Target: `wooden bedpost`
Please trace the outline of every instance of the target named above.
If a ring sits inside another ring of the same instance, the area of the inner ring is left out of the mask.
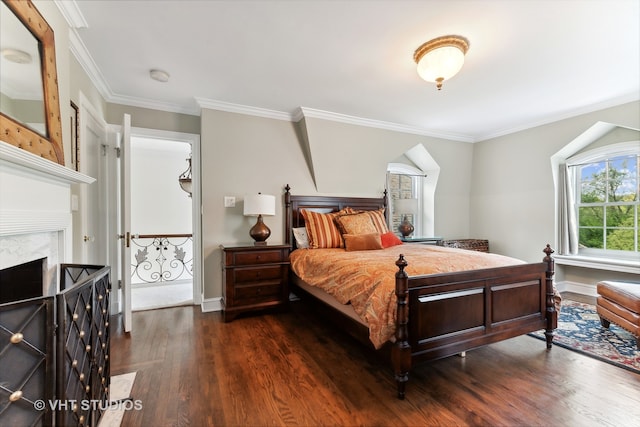
[[[291,240],[292,238],[291,234],[292,224],[291,201],[290,187],[289,184],[286,184],[285,189],[284,199],[285,217],[285,228],[284,226],[285,231],[284,242],[287,244],[291,244]]]
[[[546,247],[543,251],[546,255],[543,260],[547,265],[546,276],[546,323],[545,336],[548,350],[552,347],[552,343],[554,336],[554,330],[557,326],[557,316],[558,314],[555,308],[555,296],[553,284],[553,276],[555,272],[554,264],[554,260],[550,255],[555,252],[548,243]]]
[[[395,291],[397,303],[395,342],[392,348],[392,361],[397,387],[398,399],[404,399],[405,395],[405,387],[411,367],[411,347],[408,340],[408,289],[408,276],[404,269],[408,264],[401,253],[396,263],[399,269],[395,276]]]

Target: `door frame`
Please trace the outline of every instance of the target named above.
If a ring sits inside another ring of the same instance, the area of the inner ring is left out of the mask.
[[[191,145],[192,159],[192,212],[193,256],[193,287],[192,289],[194,305],[201,305],[203,298],[203,270],[202,247],[202,228],[201,211],[202,213],[201,188],[200,135],[196,134],[178,132],[136,127],[131,127],[131,137],[162,139],[187,143]]]

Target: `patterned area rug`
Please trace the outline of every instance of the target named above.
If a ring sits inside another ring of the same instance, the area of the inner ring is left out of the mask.
[[[600,324],[599,317],[596,312],[595,306],[578,302],[563,300],[557,328],[555,332],[553,343],[560,346],[635,372],[640,374],[640,351],[637,350],[635,337],[627,331],[612,323],[609,329],[603,328]],[[544,340],[544,331],[538,331],[528,335]]]

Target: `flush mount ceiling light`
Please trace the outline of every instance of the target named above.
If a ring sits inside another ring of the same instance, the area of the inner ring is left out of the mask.
[[[154,70],[150,70],[150,77],[155,80],[161,82],[168,82],[170,75],[166,72],[162,70],[152,69]]]
[[[2,57],[11,62],[22,64],[28,64],[32,62],[32,57],[29,53],[16,49],[6,48],[1,51]]]
[[[454,35],[449,35],[436,38],[421,45],[414,53],[414,59],[417,64],[417,71],[421,78],[429,82],[436,82],[438,90],[441,90],[443,82],[454,76],[461,68],[464,62],[464,57],[469,48],[469,42],[465,37]]]

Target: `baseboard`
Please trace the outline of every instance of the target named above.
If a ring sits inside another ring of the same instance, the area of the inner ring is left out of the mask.
[[[556,282],[556,287],[559,292],[570,292],[578,294],[585,295],[593,297],[597,297],[597,292],[595,284],[588,284],[576,282],[566,281],[562,281],[560,282]]]
[[[222,307],[221,302],[222,298],[220,297],[216,297],[218,298],[213,298],[203,299],[203,301],[201,305],[201,308],[202,312],[211,312],[222,311]]]

